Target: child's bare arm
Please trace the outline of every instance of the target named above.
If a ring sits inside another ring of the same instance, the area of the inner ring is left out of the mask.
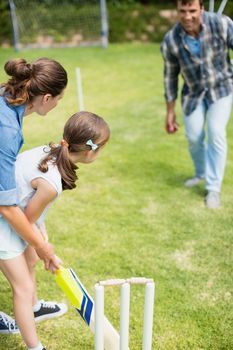
[[[39,230],[38,231],[42,236],[45,241],[48,242],[49,238],[48,240],[48,235],[46,227],[44,221],[43,223],[37,224],[33,224],[33,228],[35,228],[35,230]]]
[[[45,179],[41,178],[37,178],[32,181],[32,185],[36,190],[35,194],[34,195],[28,204],[24,212],[28,219],[31,224],[34,224],[38,219],[41,215],[47,206],[56,198],[57,194],[57,192],[52,185],[48,183]]]
[[[36,191],[34,195],[28,204],[24,212],[28,219],[30,223],[34,226],[35,223],[41,215],[45,209],[56,197],[57,196],[57,192],[52,185],[42,178],[37,178],[32,181],[32,185],[35,190],[36,188]],[[58,267],[58,266],[61,262],[61,261],[57,256],[56,258],[56,262],[51,263],[49,268],[51,271],[55,271]]]

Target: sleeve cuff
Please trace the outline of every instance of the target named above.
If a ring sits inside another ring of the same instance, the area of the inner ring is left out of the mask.
[[[9,206],[18,205],[18,200],[17,189],[11,189],[13,190],[1,191],[0,192],[0,206]]]

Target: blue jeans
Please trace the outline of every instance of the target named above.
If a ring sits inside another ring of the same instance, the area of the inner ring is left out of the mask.
[[[233,100],[233,94],[228,95],[228,96],[221,98],[212,104],[207,108],[204,100],[190,115],[184,117],[184,121],[189,149],[195,168],[195,176],[205,178],[206,182],[206,189],[209,191],[221,192],[221,186],[224,174],[227,151],[226,128],[230,117]],[[208,139],[205,143],[205,124],[207,124],[207,133]]]

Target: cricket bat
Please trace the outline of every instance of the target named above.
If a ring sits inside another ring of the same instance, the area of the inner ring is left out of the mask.
[[[85,322],[89,327],[94,334],[95,330],[94,307],[94,301],[88,293],[79,279],[71,268],[65,268],[61,267],[56,273],[55,278],[58,285],[63,291],[72,304]],[[120,339],[119,334],[106,317],[104,317],[104,346],[105,350],[119,350],[119,345]]]

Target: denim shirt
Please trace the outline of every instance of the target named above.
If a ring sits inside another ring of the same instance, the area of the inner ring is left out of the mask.
[[[16,158],[23,143],[22,125],[23,117],[25,110],[25,105],[15,106],[9,105],[3,96],[0,96],[0,205],[4,206],[4,205],[8,206],[17,205],[18,203],[18,199],[16,186],[15,171],[15,166]]]

